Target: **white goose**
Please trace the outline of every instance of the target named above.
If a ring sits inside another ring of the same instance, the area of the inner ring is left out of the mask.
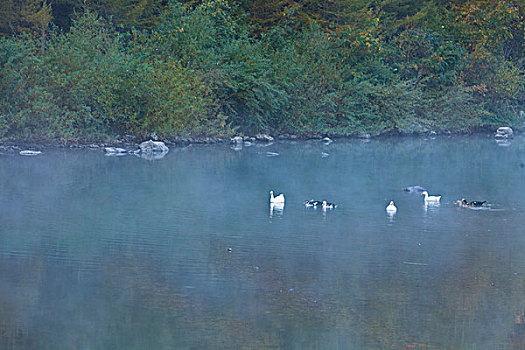
[[[395,206],[393,201],[390,201],[389,205],[386,208],[387,213],[392,214],[397,212],[397,207]]]
[[[270,191],[270,203],[283,203],[285,202],[285,198],[283,194],[282,193],[274,197],[274,192],[272,191]]]
[[[441,197],[442,196],[429,196],[428,192],[426,191],[424,191],[420,194],[424,196],[424,201],[427,202],[439,202]]]

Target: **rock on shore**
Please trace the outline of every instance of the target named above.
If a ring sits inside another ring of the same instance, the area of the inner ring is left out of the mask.
[[[237,136],[232,138],[231,137],[230,143],[235,144],[241,144],[241,146],[243,142],[243,138],[241,136]]]
[[[33,156],[38,155],[42,153],[41,151],[27,150],[23,150],[19,152],[20,155]]]
[[[141,152],[143,153],[164,152],[168,152],[169,148],[161,141],[156,141],[151,140],[143,142],[139,145],[139,147]]]
[[[508,127],[499,127],[496,132],[495,138],[503,138],[505,139],[514,137],[513,136],[513,132],[512,128]]]
[[[274,141],[274,138],[272,136],[265,134],[257,134],[256,136],[255,134],[255,139],[259,141],[270,142]]]

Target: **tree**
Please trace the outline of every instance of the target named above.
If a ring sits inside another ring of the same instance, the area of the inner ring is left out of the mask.
[[[84,0],[84,6],[102,15],[107,18],[111,17],[114,24],[121,25],[125,28],[130,28],[135,27],[140,29],[147,28],[153,28],[158,24],[158,20],[162,10],[167,7],[168,1],[166,0],[121,0],[117,1],[113,0]]]
[[[39,36],[41,40],[42,50],[47,36],[47,31],[52,18],[52,10],[50,5],[47,0],[5,0],[0,6],[0,31],[5,34],[9,34],[30,33]]]
[[[484,49],[496,54],[502,55],[507,59],[511,58],[516,60],[524,57],[525,49],[525,23],[524,19],[525,5],[523,1],[517,0],[510,1],[500,0],[496,1],[476,0],[472,0],[453,7],[454,15],[454,27],[455,33],[466,45],[469,51],[473,52],[480,49]]]
[[[54,24],[67,31],[71,25],[73,19],[76,13],[82,12],[85,4],[85,0],[50,0],[54,18]]]
[[[14,24],[17,16],[15,12],[14,1],[12,0],[7,0],[3,1],[0,1],[0,35],[8,35],[13,33],[14,29]]]

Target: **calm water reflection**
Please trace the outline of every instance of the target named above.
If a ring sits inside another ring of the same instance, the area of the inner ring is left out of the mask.
[[[132,156],[107,157],[99,151],[49,150],[36,158],[0,155],[0,349],[388,349],[524,349],[525,338],[523,315],[525,308],[525,217],[525,140],[519,135],[510,146],[501,147],[489,136],[426,139],[417,138],[356,141],[276,143],[267,147],[247,147],[236,151],[225,145],[173,149],[161,160],[147,160]],[[425,206],[421,196],[401,191],[407,185],[422,185],[443,196],[440,206]],[[485,210],[460,209],[452,203],[462,197],[472,200],[488,200],[491,206]],[[304,208],[303,201],[311,198],[338,203],[336,210]],[[268,191],[286,194],[285,208],[269,207]],[[399,210],[390,217],[384,208],[393,199]]]

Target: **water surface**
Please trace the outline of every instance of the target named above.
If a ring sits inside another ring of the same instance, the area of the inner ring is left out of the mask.
[[[525,244],[524,223],[525,197],[525,140],[519,135],[507,146],[498,145],[490,135],[473,137],[397,138],[366,141],[341,139],[327,145],[319,141],[274,143],[265,147],[253,146],[235,150],[228,145],[175,147],[162,159],[148,160],[133,156],[109,157],[96,150],[48,150],[36,157],[0,155],[0,349],[482,349],[517,349],[525,347]],[[443,196],[440,206],[425,206],[421,196],[402,191],[408,185],[421,185]],[[463,197],[472,200],[488,200],[489,206],[481,211],[456,207],[452,202]],[[304,208],[303,201],[311,198],[338,203],[336,210]],[[270,189],[286,195],[285,209],[270,208],[267,195]],[[385,206],[394,199],[399,211],[392,218],[385,213]]]

